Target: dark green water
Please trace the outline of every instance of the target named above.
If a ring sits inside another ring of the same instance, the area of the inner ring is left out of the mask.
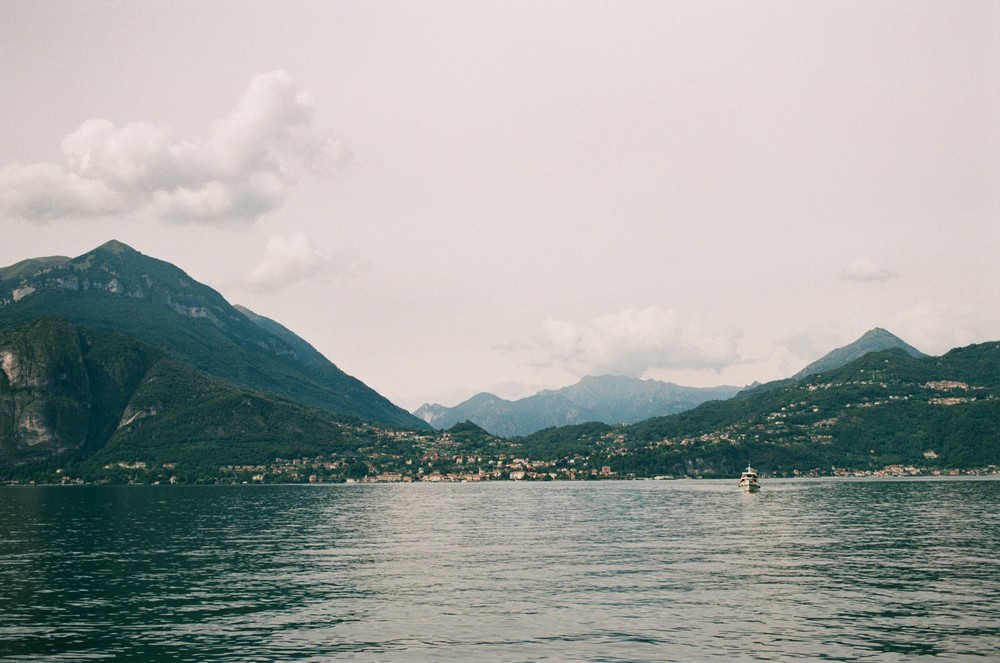
[[[210,660],[533,661],[537,660],[636,661],[767,659],[845,660],[1000,659],[1000,480],[894,481],[766,481],[761,494],[740,494],[734,481],[344,486],[134,487],[0,487],[0,658],[19,660]]]

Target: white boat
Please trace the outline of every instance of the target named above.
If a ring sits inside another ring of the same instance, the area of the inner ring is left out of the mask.
[[[748,465],[745,471],[742,472],[739,482],[740,489],[747,492],[758,492],[760,489],[759,477],[757,471]]]

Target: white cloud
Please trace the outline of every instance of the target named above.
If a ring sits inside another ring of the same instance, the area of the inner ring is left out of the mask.
[[[103,181],[86,178],[72,172],[67,173],[55,165],[42,163],[25,165],[15,163],[0,169],[0,211],[14,217],[45,221],[71,214],[76,214],[89,216],[111,214],[125,209],[125,202],[120,194],[107,186]]]
[[[543,364],[556,366],[576,376],[613,374],[639,377],[651,369],[719,369],[741,361],[737,348],[736,333],[730,330],[711,329],[696,319],[683,319],[676,310],[653,306],[643,309],[629,309],[599,317],[583,325],[561,320],[547,320],[543,326],[543,338],[539,345],[545,356]]]
[[[870,259],[865,258],[855,260],[848,265],[841,273],[841,277],[845,280],[860,282],[883,282],[899,278],[899,274],[895,271],[880,265]]]
[[[304,234],[296,233],[286,238],[276,236],[269,239],[263,257],[256,267],[243,278],[244,284],[257,291],[270,293],[278,291],[298,282],[313,279],[328,280],[338,274],[343,274],[351,271],[357,267],[357,260],[347,254],[333,255],[314,248]]]
[[[88,120],[61,142],[66,164],[11,164],[0,170],[0,213],[33,221],[45,221],[65,217],[133,213],[174,221],[204,223],[231,221],[251,222],[283,205],[292,186],[304,175],[346,159],[348,153],[327,133],[314,125],[314,101],[285,71],[277,71],[255,76],[231,115],[214,122],[208,137],[175,138],[169,126],[137,121],[120,126],[103,119]]]
[[[977,342],[996,339],[997,331],[1000,327],[1000,316],[992,310],[988,310],[978,306],[963,305],[952,302],[947,303],[926,301],[917,303],[896,315],[891,322],[893,331],[898,329],[901,337],[922,351],[934,355],[942,354],[957,347],[961,347]]]

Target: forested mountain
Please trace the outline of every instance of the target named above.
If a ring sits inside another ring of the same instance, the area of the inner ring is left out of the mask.
[[[871,470],[895,464],[945,468],[961,468],[1000,464],[1000,343],[993,342],[956,349],[941,357],[913,357],[902,349],[871,353],[833,370],[753,390],[737,398],[705,404],[687,412],[669,417],[653,419],[605,433],[614,437],[620,453],[609,460],[624,472],[730,476],[751,461],[770,472],[815,471],[828,474],[833,467]]]
[[[272,321],[242,312],[228,303],[217,291],[199,283],[175,266],[144,255],[114,240],[74,259],[54,257],[24,261],[0,271],[0,329],[47,317],[58,318],[92,331],[119,334],[160,350],[165,356],[241,388],[247,388],[341,415],[393,425],[420,428],[425,424],[329,362],[304,341]]]
[[[877,352],[897,348],[902,350],[907,354],[913,357],[925,357],[926,355],[883,328],[873,328],[849,345],[833,350],[816,361],[810,364],[794,375],[791,379],[799,379],[814,374],[833,370],[872,352]]]
[[[55,318],[46,318],[0,329],[0,471],[0,475],[18,476],[17,466],[52,468],[75,462],[93,470],[109,463],[139,464],[166,463],[209,476],[223,464],[265,462],[280,456],[293,457],[349,451],[365,441],[365,427],[357,420],[340,419],[328,412],[236,386],[169,357],[165,352],[125,336],[92,331]]]

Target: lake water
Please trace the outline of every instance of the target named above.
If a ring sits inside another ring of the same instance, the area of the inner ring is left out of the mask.
[[[0,487],[0,658],[46,661],[104,659],[216,661],[324,660],[395,661],[666,661],[756,659],[890,660],[1000,658],[1000,480],[769,481],[758,495],[741,494],[733,481],[441,484],[427,485]]]

